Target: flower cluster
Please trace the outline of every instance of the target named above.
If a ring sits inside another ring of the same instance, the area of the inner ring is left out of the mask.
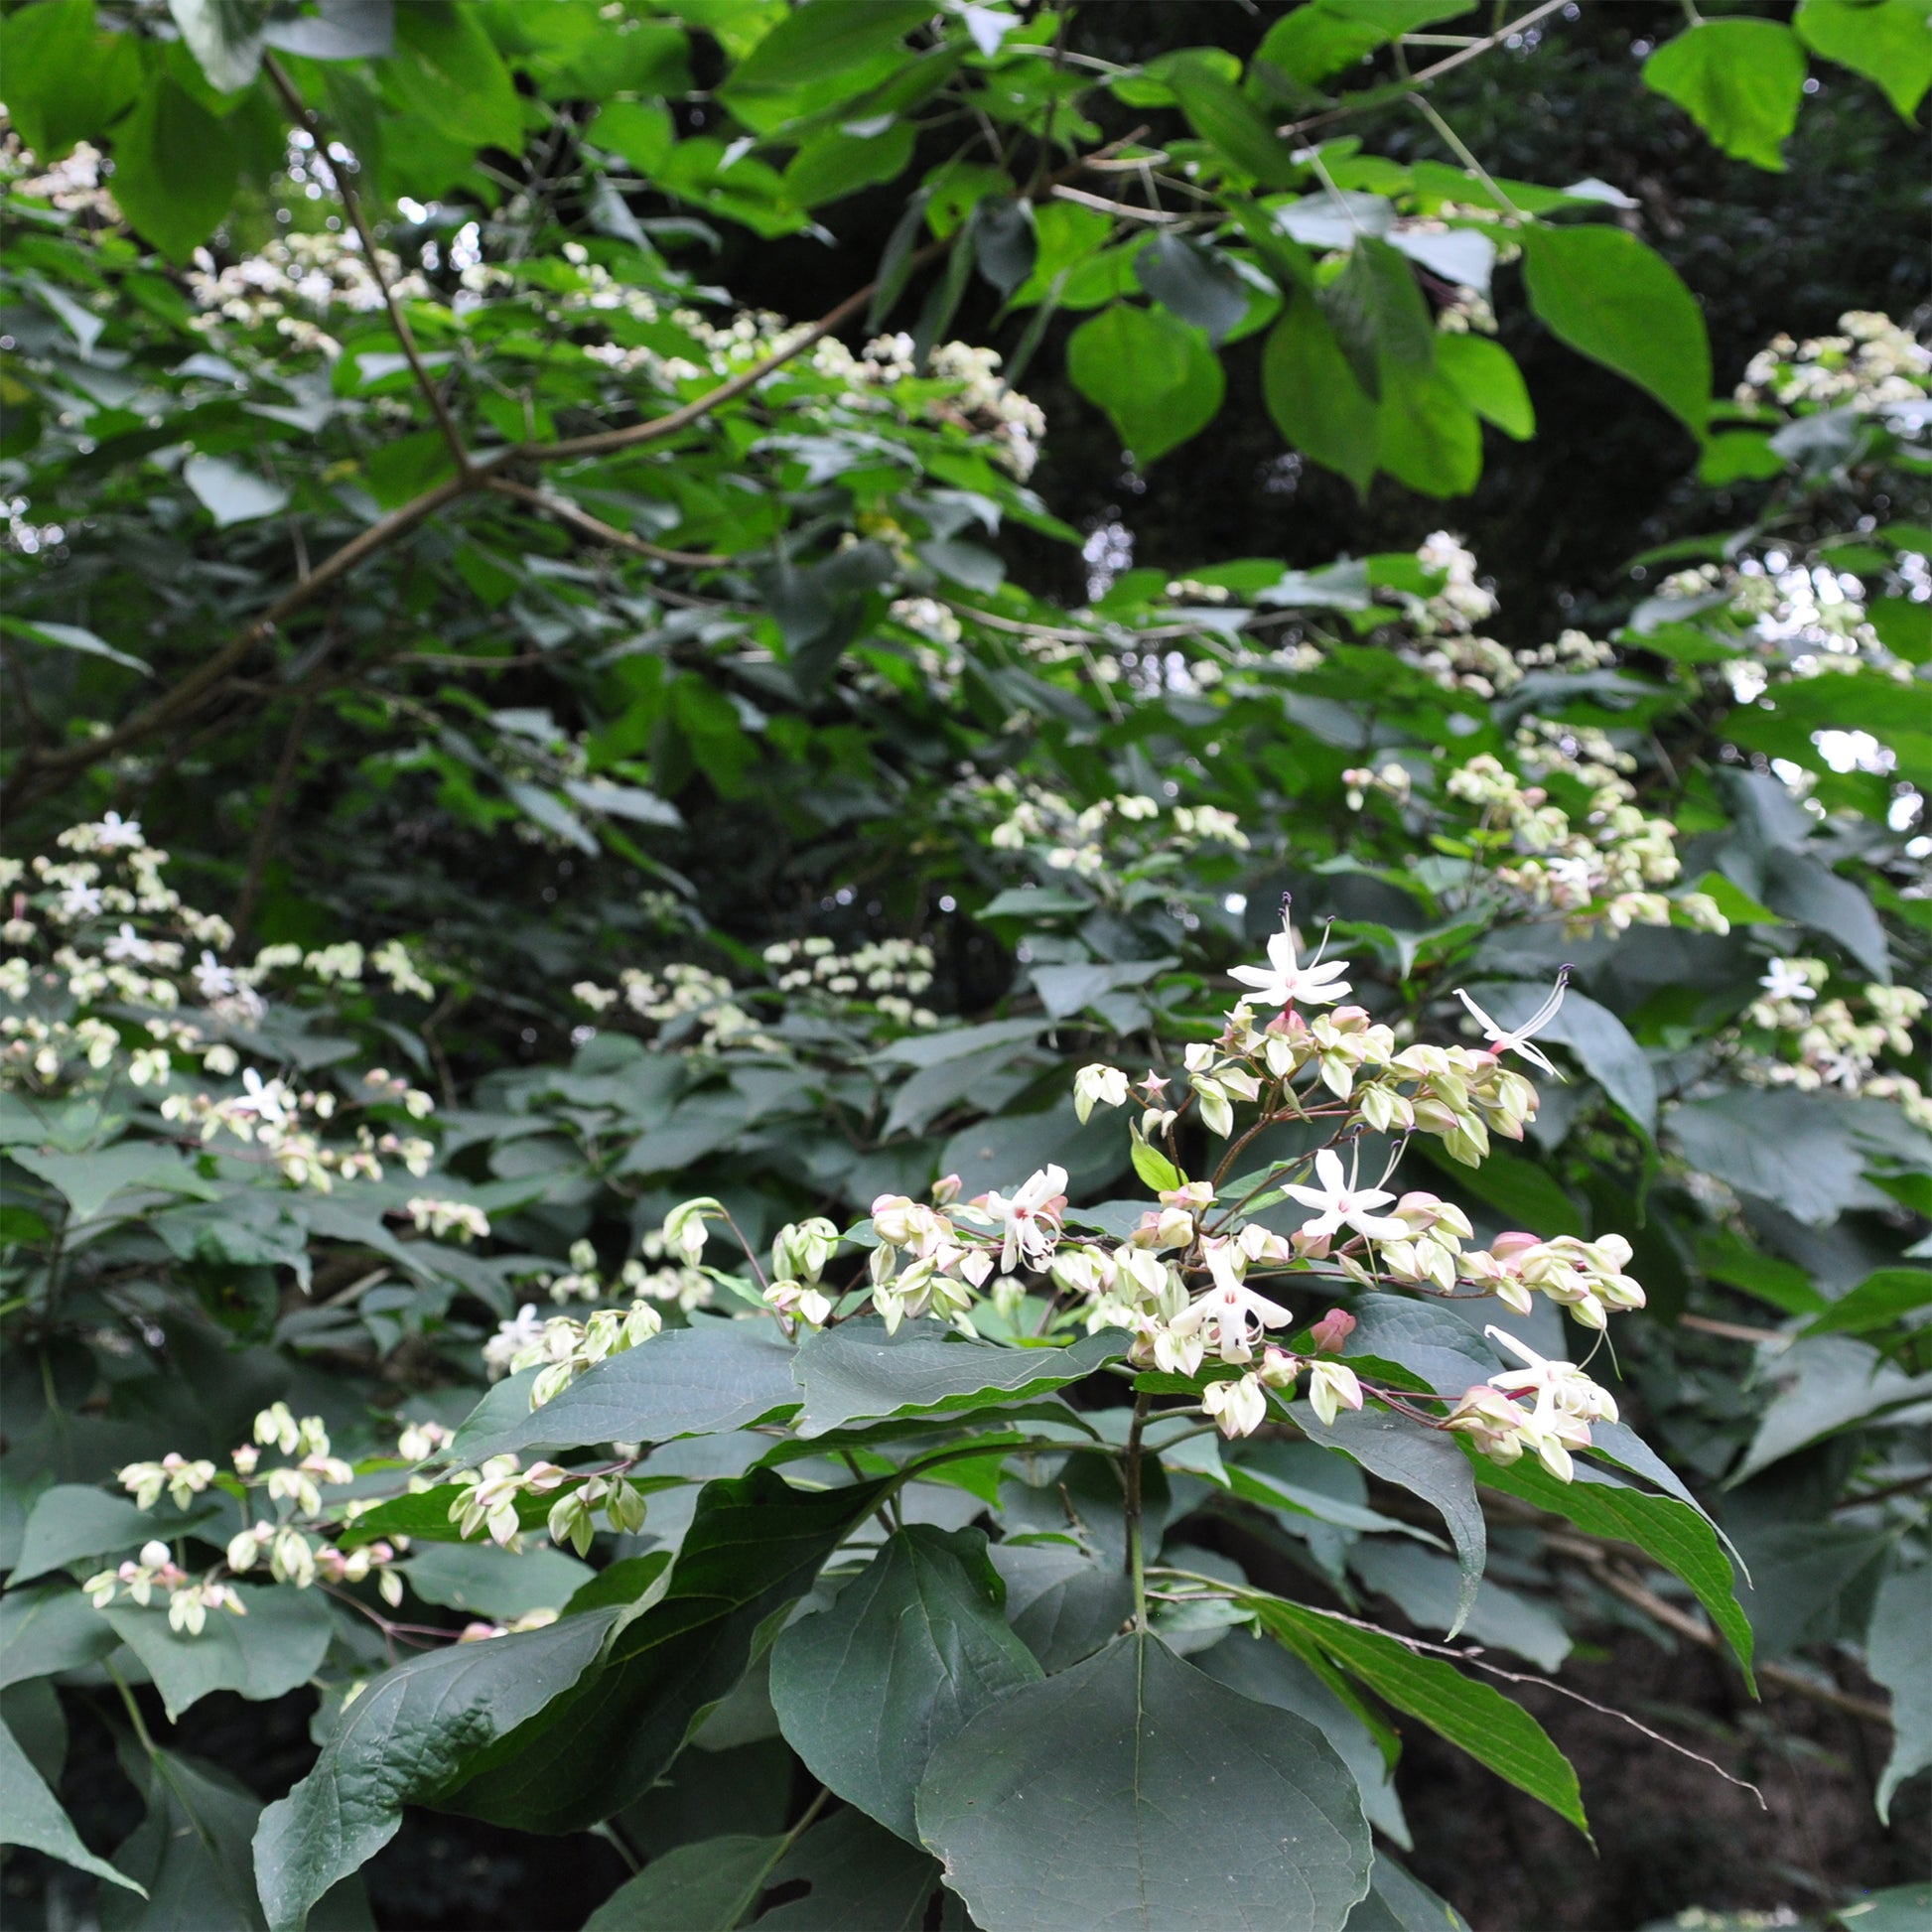
[[[1700,930],[1726,932],[1728,923],[1713,898],[1701,892],[1664,893],[1681,872],[1673,822],[1642,812],[1623,769],[1628,759],[1598,734],[1529,720],[1519,735],[1518,756],[1531,770],[1588,787],[1581,813],[1566,810],[1543,783],[1528,783],[1492,754],[1481,754],[1449,772],[1445,796],[1477,816],[1462,836],[1486,876],[1529,907],[1562,915],[1568,930],[1581,933],[1603,923],[1614,929],[1681,922]],[[1411,802],[1412,781],[1365,769],[1346,773],[1352,805],[1373,791],[1403,804]]]
[[[1132,882],[1140,870],[1211,842],[1246,851],[1250,843],[1234,814],[1209,806],[1169,805],[1143,794],[1121,793],[1082,807],[1060,793],[1003,774],[974,788],[984,805],[999,813],[987,837],[995,851],[1035,853],[1049,870],[1069,874],[1111,895]]]
[[[1932,352],[1882,313],[1853,311],[1839,317],[1839,335],[1797,341],[1781,333],[1750,360],[1734,393],[1738,402],[1755,408],[1769,401],[1788,407],[1848,408],[1863,414],[1880,412],[1889,405],[1914,401],[1932,390]]]
[[[663,1029],[668,1040],[682,1042],[695,1051],[712,1052],[738,1048],[778,1052],[780,1044],[763,1032],[741,1003],[730,979],[693,964],[673,962],[654,975],[633,967],[621,971],[618,991],[589,980],[572,985],[572,995],[595,1014],[604,1015],[621,1001],[631,1012]]]
[[[286,944],[263,947],[249,964],[225,959],[235,940],[225,920],[186,905],[163,878],[169,855],[148,845],[139,823],[111,812],[60,834],[61,856],[0,861],[0,891],[12,891],[12,913],[0,933],[17,951],[0,961],[0,993],[13,1010],[0,1014],[0,1087],[43,1092],[98,1092],[118,1080],[159,1093],[162,1120],[185,1128],[204,1146],[226,1140],[254,1150],[291,1184],[327,1190],[340,1178],[380,1178],[389,1160],[418,1175],[428,1172],[435,1148],[421,1136],[357,1120],[349,1141],[324,1139],[325,1130],[359,1110],[381,1108],[420,1121],[434,1110],[430,1094],[378,1067],[345,1098],[327,1088],[295,1087],[277,1074],[243,1064],[233,1038],[250,1047],[270,1009],[262,988],[278,976],[297,976],[314,989],[357,985],[373,970],[399,992],[427,998],[431,986],[399,942],[368,953],[353,941],[312,949]]]
[[[392,1567],[407,1540],[374,1540],[345,1553],[322,1532],[326,1517],[353,1518],[355,1502],[326,1502],[323,1490],[347,1486],[356,1476],[353,1467],[333,1453],[328,1430],[319,1416],[297,1418],[283,1402],[276,1402],[255,1417],[251,1442],[232,1451],[233,1476],[220,1477],[213,1462],[170,1452],[158,1461],[128,1464],[117,1475],[142,1510],[152,1509],[165,1491],[178,1509],[188,1510],[199,1495],[215,1485],[242,1499],[245,1518],[249,1493],[259,1491],[272,1511],[235,1533],[227,1542],[223,1562],[197,1579],[180,1566],[164,1542],[149,1542],[137,1558],[89,1578],[83,1587],[97,1609],[123,1597],[145,1607],[157,1590],[168,1593],[170,1626],[190,1637],[201,1634],[210,1609],[245,1615],[247,1605],[223,1575],[243,1575],[265,1564],[274,1581],[304,1587],[359,1583],[373,1576],[384,1600],[397,1605],[404,1594],[401,1577]],[[437,1430],[432,1439],[419,1424],[404,1432],[402,1453],[438,1447],[447,1433]],[[270,1446],[292,1460],[262,1469],[261,1451]]]
[[[764,962],[779,970],[778,989],[785,994],[828,995],[845,1002],[864,1001],[886,1017],[906,1028],[930,1028],[938,1023],[930,1009],[912,1003],[932,986],[934,957],[929,947],[914,941],[893,938],[867,942],[849,953],[841,952],[830,939],[815,935],[800,941],[779,941],[763,949]]]
[[[1490,1324],[1484,1333],[1518,1359],[1522,1367],[1507,1369],[1465,1392],[1450,1412],[1447,1427],[1464,1435],[1485,1454],[1504,1466],[1519,1460],[1526,1449],[1534,1451],[1549,1473],[1566,1482],[1575,1479],[1571,1450],[1590,1445],[1590,1421],[1618,1419],[1614,1399],[1580,1368],[1568,1361],[1545,1358],[1503,1329]],[[1534,1396],[1533,1406],[1526,1411],[1518,1397]]]
[[[1834,1088],[1851,1095],[1894,1101],[1914,1124],[1932,1131],[1932,1103],[1915,1077],[1880,1065],[1886,1051],[1906,1061],[1921,1060],[1911,1030],[1927,1011],[1927,997],[1913,988],[1866,984],[1859,998],[1868,1017],[1860,1018],[1848,996],[1819,1000],[1830,976],[1826,961],[1807,957],[1775,957],[1759,982],[1760,996],[1744,1013],[1745,1026],[1776,1036],[1770,1052],[1745,1055],[1738,1065],[1745,1077],[1765,1085],[1789,1085],[1802,1092]]]

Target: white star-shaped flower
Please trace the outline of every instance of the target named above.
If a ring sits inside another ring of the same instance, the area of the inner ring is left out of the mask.
[[[1299,1002],[1305,1005],[1332,1004],[1347,995],[1352,987],[1339,977],[1349,969],[1346,960],[1320,962],[1319,951],[1306,966],[1299,963],[1294,936],[1285,913],[1283,930],[1272,935],[1267,942],[1268,967],[1242,965],[1231,969],[1231,978],[1255,989],[1264,1003],[1284,1008]]]
[[[1385,1240],[1404,1239],[1411,1233],[1407,1223],[1395,1217],[1377,1215],[1374,1210],[1396,1198],[1392,1192],[1379,1188],[1359,1188],[1345,1175],[1336,1153],[1324,1148],[1314,1156],[1318,1188],[1289,1183],[1284,1191],[1304,1205],[1316,1210],[1314,1216],[1305,1223],[1300,1233],[1310,1237],[1333,1236],[1344,1224],[1371,1238]]]
[[[1489,1385],[1511,1396],[1535,1395],[1534,1421],[1547,1425],[1557,1417],[1616,1421],[1618,1412],[1613,1398],[1581,1368],[1566,1360],[1544,1357],[1514,1335],[1494,1324],[1486,1325],[1485,1334],[1499,1346],[1517,1357],[1524,1367],[1503,1370],[1489,1379]]]
[[[197,987],[203,998],[211,1001],[235,993],[237,984],[233,972],[221,964],[209,950],[205,949],[193,972]]]
[[[1787,959],[1776,958],[1769,961],[1767,973],[1757,982],[1769,1000],[1809,1002],[1817,996],[1804,971]]]
[[[119,961],[130,960],[141,963],[151,962],[156,954],[154,946],[135,932],[131,924],[123,921],[116,934],[107,940],[103,948],[104,955],[110,960]]]

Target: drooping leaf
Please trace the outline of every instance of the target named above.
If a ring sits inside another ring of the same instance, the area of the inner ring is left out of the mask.
[[[1800,1220],[1823,1226],[1834,1220],[1861,1193],[1863,1157],[1831,1103],[1816,1095],[1802,1095],[1786,1090],[1755,1091],[1738,1089],[1671,1108],[1663,1123],[1692,1165],[1745,1193],[1770,1201]]]
[[[519,155],[523,139],[523,121],[514,84],[476,10],[445,0],[410,0],[395,13],[395,52],[379,66],[385,90],[444,139],[468,148],[492,147]]]
[[[1711,382],[1710,349],[1703,318],[1691,293],[1671,267],[1634,236],[1615,226],[1588,225],[1572,227],[1533,226],[1523,228],[1526,286],[1533,311],[1548,328],[1574,349],[1611,368],[1650,393],[1700,438],[1704,435]]]
[[[1387,1703],[1416,1717],[1509,1782],[1551,1807],[1587,1836],[1587,1827],[1573,1767],[1527,1711],[1486,1684],[1466,1678],[1446,1661],[1414,1652],[1395,1638],[1349,1623],[1310,1607],[1260,1595],[1250,1598],[1265,1629],[1303,1654],[1319,1656],[1357,1678]]]
[[[1932,1763],[1932,1572],[1922,1568],[1895,1571],[1879,1587],[1867,1642],[1867,1664],[1873,1679],[1891,1692],[1892,1750],[1877,1787],[1876,1806],[1880,1822],[1888,1822],[1889,1802],[1901,1783]]]
[[[1806,71],[1805,49],[1798,36],[1782,23],[1753,19],[1703,20],[1650,55],[1642,70],[1645,85],[1682,105],[1722,151],[1770,171],[1783,171],[1781,144],[1795,127]]]
[[[1313,295],[1298,291],[1269,335],[1263,353],[1263,388],[1269,413],[1286,440],[1310,459],[1347,478],[1361,495],[1375,472],[1378,440],[1378,407],[1362,388]]]
[[[1816,53],[1873,81],[1883,90],[1901,117],[1910,123],[1932,80],[1932,20],[1919,0],[1801,0],[1792,24],[1800,38]]]
[[[1131,1635],[1062,1674],[1019,1690],[986,1710],[935,1754],[916,1800],[920,1835],[939,1855],[951,1885],[986,1931],[1098,1924],[1176,1932],[1246,1923],[1287,1932],[1337,1932],[1368,1884],[1369,1841],[1353,1778],[1318,1730],[1285,1711],[1253,1703],[1190,1667],[1153,1636]]]
[[[875,1932],[920,1932],[927,1901],[939,1880],[939,1865],[930,1856],[881,1828],[859,1810],[847,1808],[818,1823],[800,1838],[770,1874],[772,1889],[805,1883],[809,1890],[763,1914],[757,1923],[769,1932],[851,1932],[859,1926]]]
[[[732,1834],[679,1845],[658,1856],[602,1903],[586,1922],[584,1932],[730,1932],[744,1921],[785,1848],[786,1839]]]
[[[129,1890],[139,1892],[144,1889],[114,1865],[88,1853],[63,1808],[4,1723],[0,1723],[0,1842],[32,1849]]]
[[[912,1796],[934,1751],[997,1697],[1042,1676],[1038,1664],[1009,1628],[1003,1613],[1005,1589],[979,1530],[947,1532],[912,1524],[892,1535],[865,1572],[842,1589],[830,1608],[792,1622],[773,1645],[770,1694],[784,1734],[810,1770],[837,1794],[905,1839],[917,1841]]]
[[[666,1583],[653,1585],[612,1643],[602,1666],[520,1731],[509,1730],[466,1766],[459,1788],[443,1797],[444,1807],[524,1830],[583,1830],[649,1788],[716,1705],[735,1689],[770,1634],[769,1620],[804,1593],[827,1556],[876,1505],[882,1485],[870,1481],[828,1491],[793,1490],[770,1469],[754,1469],[747,1477],[707,1483]]]
[[[398,1568],[416,1596],[423,1601],[463,1611],[472,1615],[506,1622],[541,1608],[560,1609],[598,1573],[559,1550],[539,1548],[512,1555],[488,1541],[478,1543],[433,1543],[414,1551]]]
[[[396,1835],[404,1804],[433,1800],[477,1753],[572,1687],[595,1662],[619,1611],[613,1608],[582,1614],[533,1631],[428,1652],[375,1679],[345,1712],[314,1769],[284,1798],[264,1811],[254,1841],[255,1877],[272,1932],[301,1932],[312,1906],[335,1882],[358,1868]]]
[[[1441,1514],[1454,1544],[1459,1571],[1459,1585],[1449,1635],[1457,1634],[1475,1602],[1486,1556],[1486,1530],[1469,1463],[1451,1440],[1379,1406],[1338,1411],[1332,1424],[1324,1426],[1306,1402],[1293,1405],[1296,1420],[1310,1440],[1341,1451],[1378,1476],[1416,1493]]]
[[[1562,1483],[1529,1457],[1505,1468],[1469,1451],[1480,1480],[1568,1518],[1588,1533],[1634,1544],[1689,1586],[1732,1647],[1749,1683],[1753,1649],[1750,1624],[1736,1598],[1733,1566],[1705,1515],[1674,1497],[1653,1495],[1579,1462],[1573,1482]]]
[[[1253,1628],[1238,1629],[1190,1659],[1196,1667],[1246,1697],[1290,1711],[1319,1729],[1354,1775],[1369,1826],[1407,1849],[1412,1837],[1392,1778],[1397,1739],[1384,1725],[1379,1735],[1362,1709],[1352,1708],[1303,1657]]]
[[[800,8],[787,13],[731,71],[720,93],[738,119],[758,133],[768,132],[808,105],[828,106],[866,84],[872,63],[895,49],[905,34],[929,16],[918,0],[818,0],[821,16]]]
[[[146,82],[131,112],[113,128],[114,196],[129,222],[161,252],[180,264],[211,233],[227,210],[238,180],[238,163],[229,129],[173,79],[163,76]]]
[[[41,1494],[27,1519],[18,1560],[11,1574],[10,1587],[14,1587],[66,1566],[86,1560],[125,1554],[156,1538],[167,1540],[212,1511],[201,1509],[185,1514],[168,1505],[164,1512],[141,1511],[129,1497],[112,1495],[90,1485],[58,1484]]]
[[[1878,1270],[1813,1319],[1803,1329],[1806,1336],[1832,1332],[1859,1332],[1886,1326],[1903,1315],[1932,1304],[1932,1269],[1902,1267]]]
[[[1457,1569],[1448,1560],[1408,1540],[1393,1538],[1364,1538],[1349,1551],[1349,1567],[1369,1587],[1392,1600],[1412,1626],[1454,1634],[1465,1625],[1471,1638],[1486,1647],[1511,1650],[1545,1672],[1557,1671],[1573,1645],[1560,1617],[1544,1603],[1485,1577],[1467,1613],[1460,1607]]]
[[[1756,1434],[1730,1480],[1737,1483],[1813,1443],[1905,1406],[1932,1400],[1932,1374],[1908,1375],[1882,1357],[1877,1349],[1844,1335],[1829,1334],[1797,1342],[1769,1367],[1767,1378],[1778,1392],[1761,1414]]]
[[[1519,367],[1506,348],[1489,338],[1471,334],[1440,335],[1435,345],[1437,368],[1475,413],[1513,439],[1523,442],[1536,434],[1535,412]]]
[[[1146,310],[1117,302],[1075,329],[1067,344],[1067,372],[1075,387],[1106,412],[1126,448],[1145,466],[1202,430],[1218,411],[1226,387],[1221,365],[1202,332],[1163,308]]]
[[[1250,299],[1245,285],[1225,260],[1164,230],[1151,239],[1135,256],[1135,273],[1142,287],[1181,320],[1205,331],[1210,343],[1217,345],[1246,317]]]
[[[1125,1353],[1128,1337],[1120,1330],[1102,1330],[1065,1347],[1010,1349],[953,1336],[940,1322],[924,1318],[902,1323],[897,1334],[888,1335],[883,1320],[869,1315],[811,1335],[797,1350],[792,1371],[805,1398],[796,1433],[808,1439],[861,1421],[888,1417],[948,1414],[1024,1400],[1069,1386]]]
[[[232,1691],[252,1701],[278,1698],[309,1680],[323,1660],[333,1630],[326,1600],[319,1590],[281,1585],[265,1587],[244,1583],[233,1586],[247,1612],[209,1611],[204,1630],[196,1636],[171,1629],[165,1607],[114,1603],[100,1613],[150,1672],[171,1722],[203,1697],[216,1691]]]
[[[1132,1608],[1132,1587],[1123,1567],[1063,1542],[1032,1544],[1001,1542],[988,1555],[1006,1585],[1006,1609],[1015,1632],[1047,1672],[1058,1672],[1092,1654],[1117,1634]]]
[[[1369,1892],[1350,1916],[1346,1932],[1468,1932],[1467,1922],[1458,1911],[1402,1867],[1386,1853],[1379,1850],[1371,1873]]]
[[[7,1590],[0,1598],[0,1687],[78,1668],[99,1660],[117,1647],[120,1637],[84,1593],[77,1589],[51,1583]]]

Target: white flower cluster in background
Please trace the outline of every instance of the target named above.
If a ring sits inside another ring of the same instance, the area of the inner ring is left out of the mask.
[[[1448,774],[1446,798],[1470,808],[1478,817],[1468,834],[1485,876],[1534,909],[1562,914],[1568,929],[1581,934],[1599,924],[1621,931],[1631,926],[1679,923],[1714,933],[1727,932],[1729,923],[1712,897],[1701,892],[1664,893],[1681,874],[1674,823],[1642,812],[1624,771],[1634,763],[1599,732],[1557,725],[1531,717],[1519,729],[1515,751],[1520,761],[1542,776],[1559,772],[1592,788],[1581,822],[1553,800],[1544,784],[1528,784],[1492,754],[1481,754]],[[1400,806],[1414,803],[1413,777],[1400,763],[1377,769],[1361,767],[1343,773],[1350,805],[1358,810],[1370,795],[1384,796]]]
[[[1752,407],[1770,400],[1787,407],[1804,404],[1873,413],[1895,403],[1915,401],[1932,390],[1932,351],[1883,313],[1853,311],[1839,317],[1839,334],[1797,342],[1787,334],[1778,335],[1750,360],[1734,393],[1738,402]]]
[[[1932,1102],[1915,1076],[1882,1068],[1880,1058],[1887,1050],[1909,1064],[1924,1066],[1924,1055],[1911,1031],[1927,1010],[1927,996],[1913,988],[1866,983],[1857,997],[1868,1017],[1860,1019],[1849,996],[1820,999],[1831,976],[1826,961],[1809,957],[1773,957],[1759,982],[1760,996],[1744,1013],[1745,1025],[1778,1036],[1772,1052],[1743,1054],[1738,1071],[1757,1084],[1791,1086],[1802,1092],[1832,1089],[1858,1097],[1893,1101],[1913,1124],[1932,1132]]]
[[[434,1112],[431,1095],[379,1067],[345,1093],[301,1084],[242,1060],[271,1010],[263,988],[280,975],[319,990],[360,985],[374,971],[397,993],[429,998],[430,983],[398,941],[368,953],[353,941],[310,949],[290,944],[264,946],[248,964],[223,958],[235,941],[227,921],[186,905],[163,878],[169,855],[148,845],[139,823],[111,812],[59,835],[60,856],[0,861],[0,890],[12,893],[12,913],[0,933],[15,950],[0,962],[0,1087],[41,1094],[108,1091],[121,1081],[156,1095],[161,1117],[193,1142],[269,1162],[290,1184],[328,1190],[337,1179],[380,1178],[391,1160],[419,1177],[428,1172],[435,1147],[421,1136],[353,1118],[366,1107],[397,1108],[413,1122]]]
[[[1173,805],[1138,793],[1121,793],[1083,807],[1064,795],[1005,773],[969,787],[984,807],[1000,814],[987,836],[995,851],[1035,854],[1051,871],[1069,873],[1110,895],[1132,880],[1134,868],[1159,855],[1182,855],[1210,842],[1246,851],[1250,844],[1235,815],[1215,807]]]

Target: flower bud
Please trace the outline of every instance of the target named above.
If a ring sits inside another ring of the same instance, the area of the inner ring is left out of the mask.
[[[1328,1311],[1310,1330],[1311,1343],[1317,1350],[1328,1353],[1338,1352],[1356,1325],[1356,1318],[1343,1309],[1337,1308]]]

